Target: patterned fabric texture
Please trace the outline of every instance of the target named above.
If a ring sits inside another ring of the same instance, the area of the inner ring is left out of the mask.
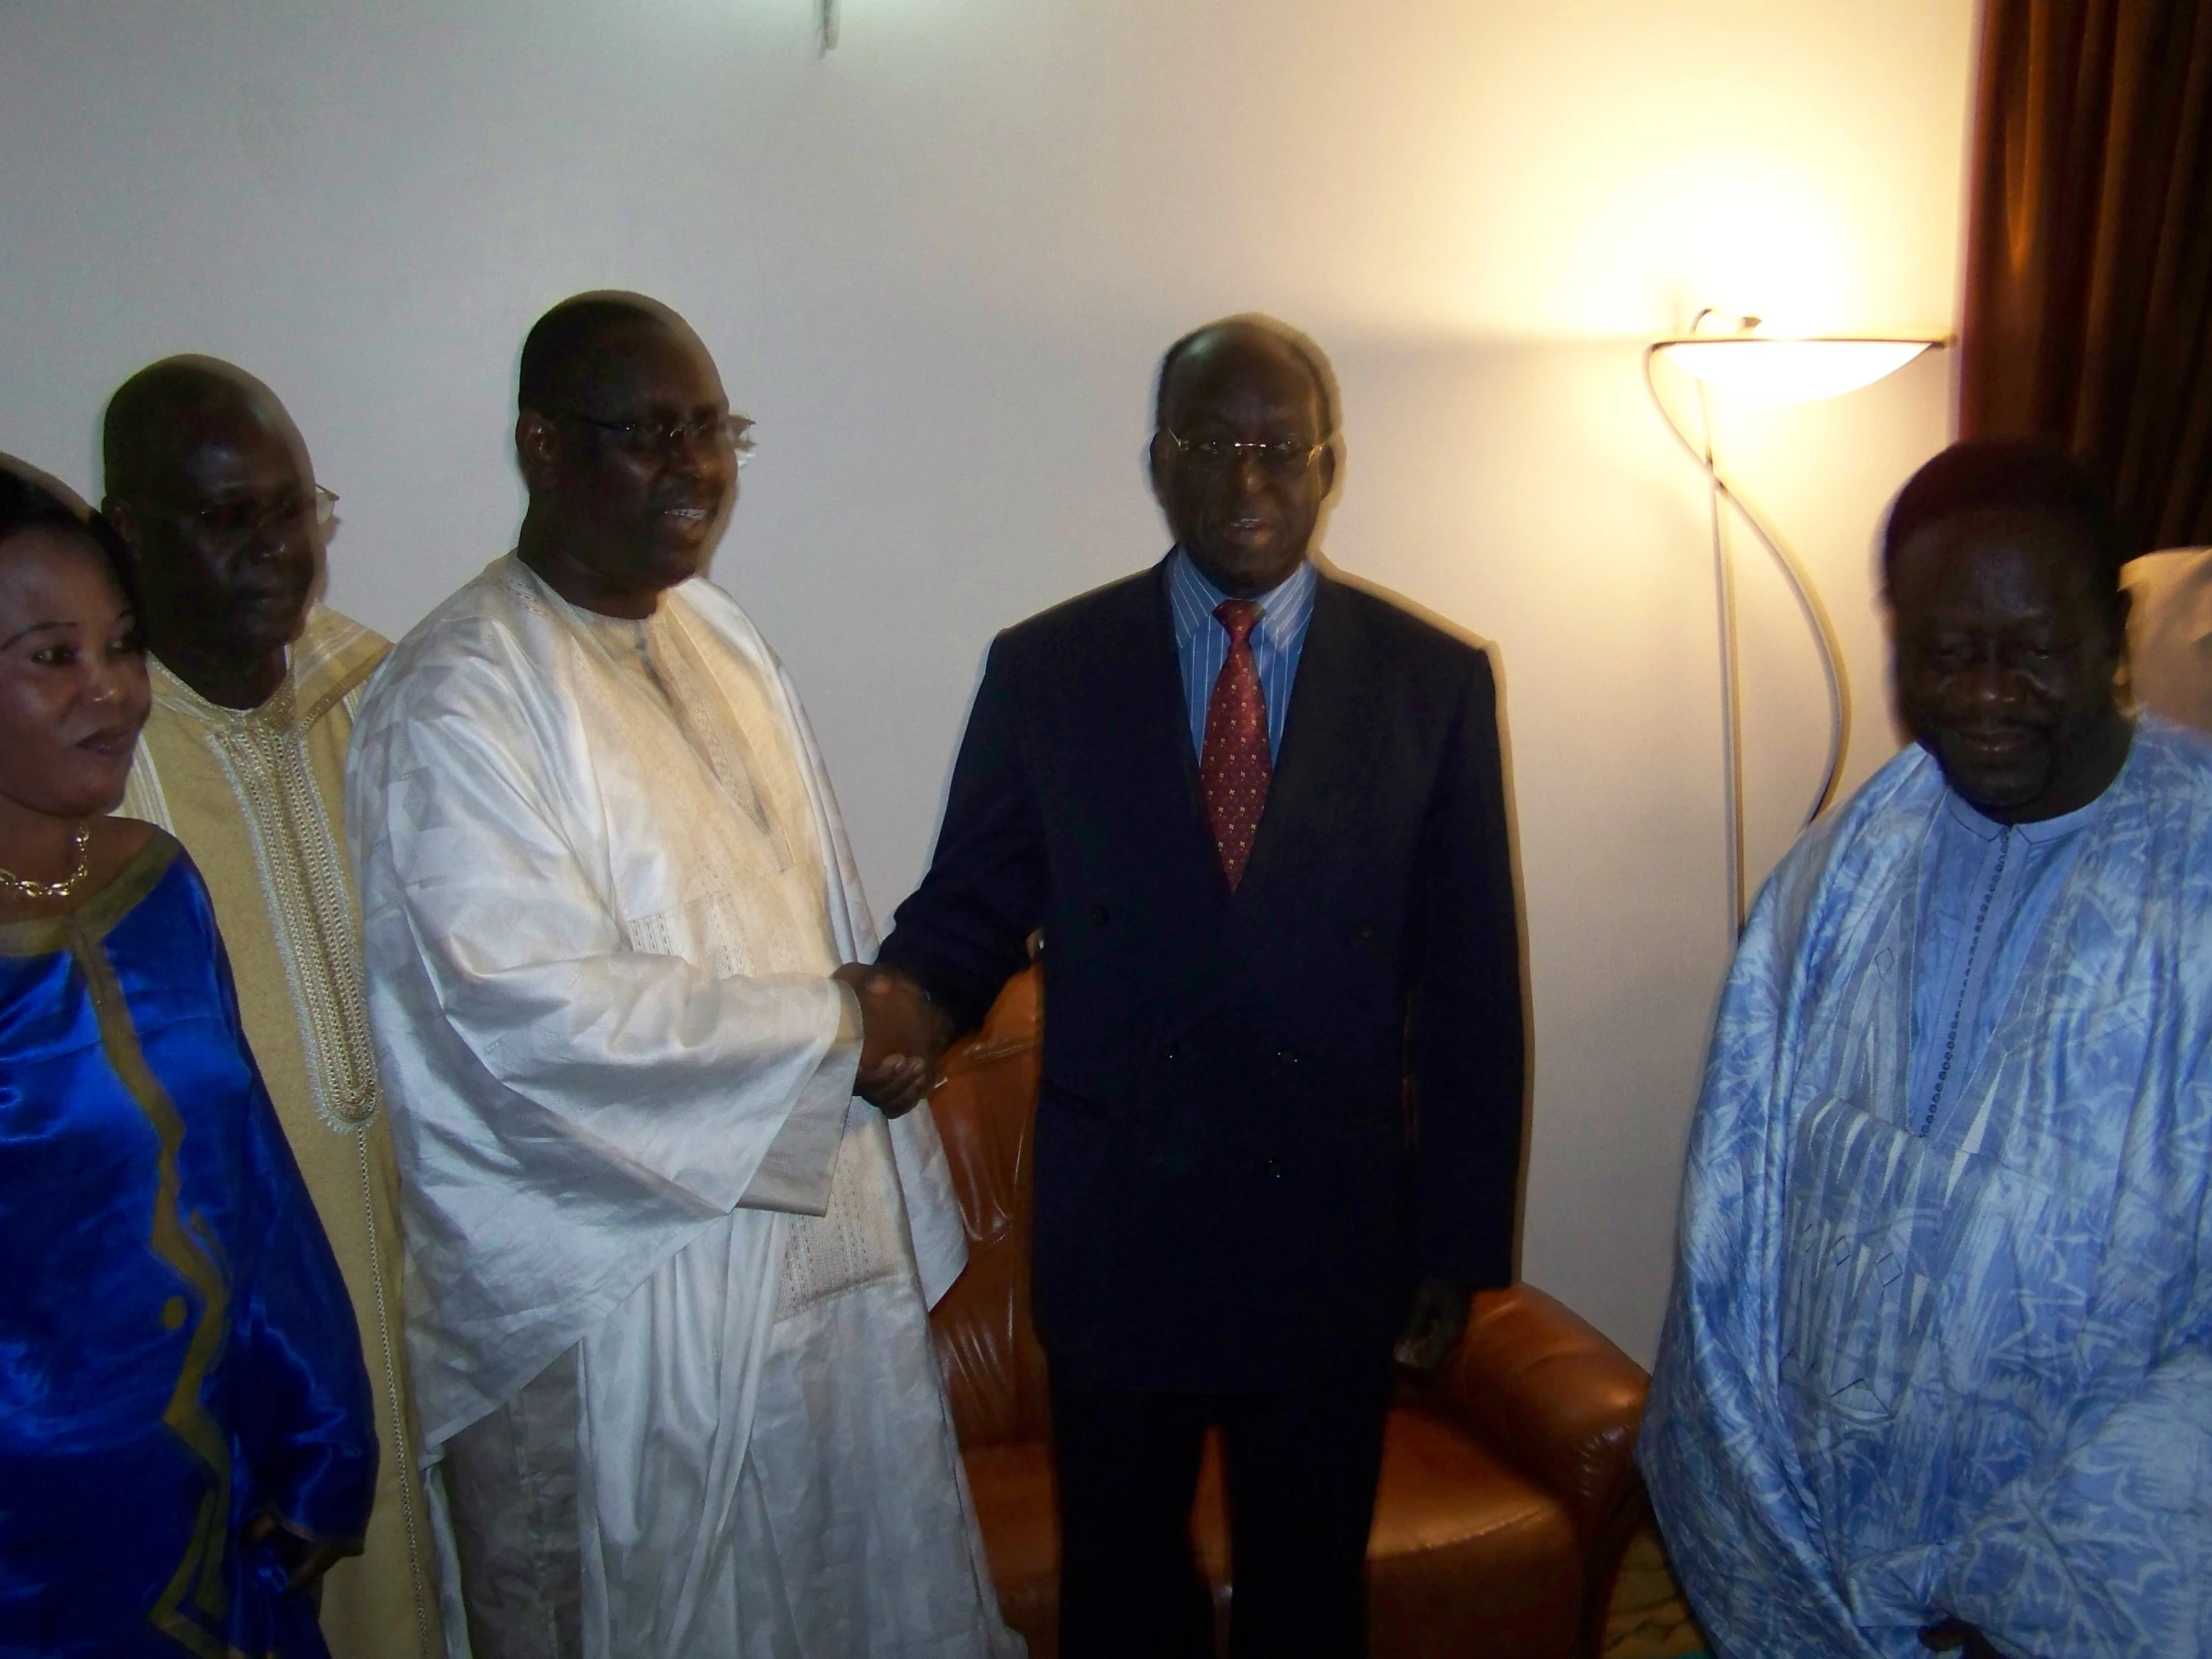
[[[1215,611],[1229,637],[1229,651],[1210,700],[1200,771],[1204,800],[1224,870],[1232,890],[1240,883],[1266,803],[1272,774],[1268,737],[1268,713],[1250,645],[1250,636],[1261,615],[1261,607],[1251,600],[1224,600]]]
[[[1217,606],[1228,596],[1215,587],[1186,552],[1177,548],[1165,563],[1165,581],[1194,758],[1202,755],[1212,694],[1229,654],[1229,637],[1216,615]],[[1271,761],[1280,759],[1292,696],[1318,596],[1320,575],[1312,561],[1304,561],[1275,588],[1252,599],[1262,613],[1248,638],[1268,716],[1267,727]]]
[[[1728,981],[1690,1143],[1676,1284],[1639,1453],[1676,1569],[1717,1654],[1919,1655],[1918,1627],[1951,1615],[2017,1659],[2212,1652],[2212,746],[2146,714],[2105,812],[2078,832],[2083,842],[1977,1058],[1922,1135],[1912,1129],[1908,1085],[1923,849],[1947,794],[1934,761],[1912,748],[1801,840],[1763,891]]]

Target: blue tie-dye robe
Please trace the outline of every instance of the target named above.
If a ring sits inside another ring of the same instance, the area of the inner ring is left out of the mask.
[[[1639,1453],[1676,1569],[1717,1651],[1726,1656],[1919,1655],[1918,1627],[1956,1616],[2016,1659],[2212,1654],[2212,746],[2146,715],[2121,773],[2089,824],[1975,1055],[1921,1135],[1911,1099],[1913,1006],[1918,964],[1924,850],[1947,793],[1935,762],[1911,748],[1801,840],[1763,891],[1727,983],[1690,1144],[1676,1282]]]

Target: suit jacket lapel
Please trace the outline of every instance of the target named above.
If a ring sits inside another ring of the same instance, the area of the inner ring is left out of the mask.
[[[1164,722],[1170,750],[1176,758],[1187,806],[1210,850],[1214,844],[1206,817],[1198,760],[1190,739],[1189,713],[1167,587],[1167,568],[1174,555],[1172,551],[1154,569],[1154,580],[1147,585],[1146,638],[1141,678],[1149,694],[1151,722],[1156,727]]]
[[[1150,581],[1134,587],[1099,669],[1118,690],[1116,716],[1128,724],[1119,745],[1130,762],[1127,787],[1134,798],[1124,806],[1128,820],[1149,827],[1134,830],[1168,857],[1200,861],[1212,874],[1213,885],[1225,899],[1228,891],[1205,811],[1197,761],[1192,748],[1180,660],[1167,596],[1164,559]]]
[[[1240,904],[1257,901],[1328,846],[1333,802],[1358,789],[1369,751],[1361,736],[1373,728],[1377,675],[1341,585],[1323,574],[1317,586],[1312,617],[1294,683],[1281,751],[1248,865],[1236,894]]]

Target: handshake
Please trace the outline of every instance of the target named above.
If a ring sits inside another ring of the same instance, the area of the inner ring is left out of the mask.
[[[848,962],[831,976],[854,989],[859,1004],[862,1026],[861,1048],[854,1090],[890,1117],[897,1117],[925,1098],[938,1080],[937,1067],[953,1035],[950,1019],[913,980],[895,970]]]

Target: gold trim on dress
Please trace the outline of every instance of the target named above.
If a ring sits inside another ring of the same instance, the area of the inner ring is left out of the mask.
[[[87,896],[74,910],[0,924],[0,957],[23,957],[54,954],[70,950],[77,937],[100,938],[150,894],[181,849],[176,839],[156,829],[137,852],[125,861],[102,887]]]
[[[157,1181],[149,1238],[151,1250],[195,1292],[200,1312],[162,1419],[206,1468],[211,1484],[201,1503],[187,1551],[148,1617],[157,1629],[203,1659],[226,1659],[229,1645],[190,1615],[196,1613],[220,1626],[229,1613],[229,1589],[225,1568],[234,1477],[228,1436],[201,1396],[208,1375],[222,1357],[229,1337],[230,1290],[223,1271],[183,1211],[179,1154],[186,1130],[182,1116],[147,1062],[125,993],[105,946],[106,935],[152,891],[178,855],[178,843],[158,830],[100,893],[74,914],[11,925],[0,938],[0,949],[16,955],[35,933],[66,949],[86,982],[108,1063],[158,1136]]]

